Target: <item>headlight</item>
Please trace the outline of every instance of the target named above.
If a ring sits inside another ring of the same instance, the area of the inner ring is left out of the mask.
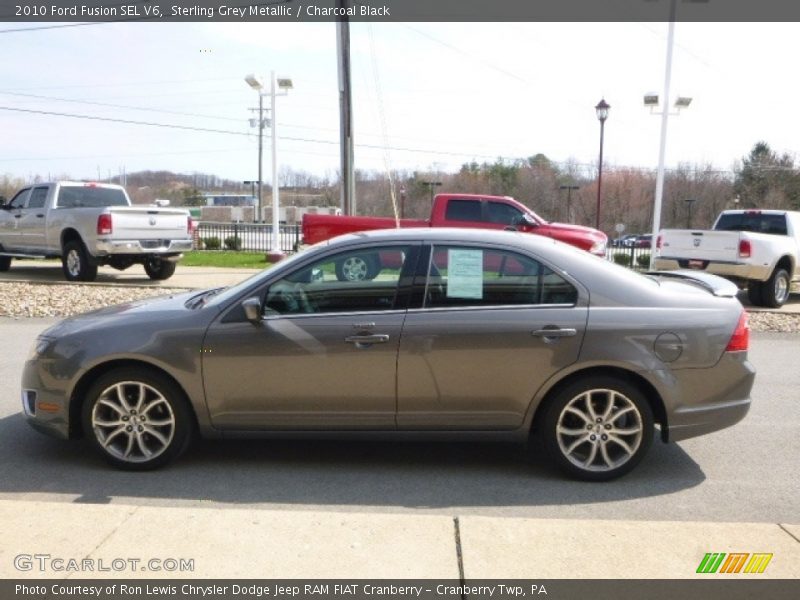
[[[590,253],[600,255],[605,255],[606,249],[606,241],[600,241],[593,244],[590,250]]]
[[[53,340],[50,338],[43,337],[39,337],[34,344],[29,353],[27,360],[34,360],[44,354]]]

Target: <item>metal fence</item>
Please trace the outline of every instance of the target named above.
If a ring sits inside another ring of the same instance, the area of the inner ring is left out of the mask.
[[[255,223],[235,223],[207,222],[202,221],[197,224],[195,235],[195,248],[205,250],[229,250],[247,252],[266,252],[272,249],[273,230],[271,224]],[[279,240],[280,249],[284,252],[294,252],[301,237],[301,225],[280,225]]]
[[[632,269],[645,271],[649,270],[651,248],[630,246],[612,247],[609,246],[606,251],[606,259],[621,265]]]
[[[229,223],[200,221],[195,231],[195,248],[202,250],[228,250],[246,252],[266,252],[272,249],[272,225],[264,223]],[[606,252],[606,260],[637,270],[648,270],[651,248],[628,246],[613,247],[609,246]],[[301,235],[301,225],[291,225],[281,224],[280,229],[280,250],[288,253],[296,251]]]

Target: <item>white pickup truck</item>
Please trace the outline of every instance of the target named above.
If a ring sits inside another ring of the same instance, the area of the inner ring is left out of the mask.
[[[661,230],[657,244],[655,266],[656,270],[697,269],[725,277],[748,289],[748,298],[753,305],[776,308],[782,306],[800,282],[800,212],[773,210],[727,210],[720,214],[711,230]]]
[[[124,189],[117,185],[77,182],[36,183],[21,189],[10,201],[0,206],[0,271],[8,271],[13,258],[36,257],[61,257],[64,277],[70,281],[92,281],[96,278],[98,266],[107,264],[121,271],[136,263],[142,264],[150,279],[160,280],[171,277],[182,252],[192,248],[192,220],[187,210],[132,205]]]

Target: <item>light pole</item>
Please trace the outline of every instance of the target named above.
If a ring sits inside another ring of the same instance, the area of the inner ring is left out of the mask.
[[[694,198],[686,198],[685,201],[687,205],[688,210],[687,219],[687,229],[691,229],[692,225],[691,226],[692,220],[692,208],[693,204],[697,200]]]
[[[600,230],[601,196],[602,175],[603,157],[604,131],[604,124],[608,116],[610,105],[606,103],[604,99],[602,99],[595,107],[597,117],[600,122],[600,146],[599,155],[598,178],[597,198],[596,209],[596,229]]]
[[[430,192],[430,197],[431,207],[433,206],[434,192],[434,188],[442,185],[442,181],[422,181],[423,185],[429,186]]]
[[[279,196],[277,147],[276,95],[288,95],[288,90],[294,88],[291,78],[280,78],[276,79],[274,71],[270,72],[270,88],[268,93],[271,100],[271,116],[272,170],[272,248],[270,252],[270,256],[277,259],[282,257],[283,253],[280,247],[280,203]],[[261,214],[262,188],[262,134],[264,126],[263,113],[263,97],[267,92],[262,91],[264,87],[262,81],[256,76],[252,74],[245,77],[245,81],[259,93],[259,188],[258,209]],[[282,94],[277,92],[276,87],[283,90]]]
[[[574,185],[560,185],[559,188],[561,190],[567,190],[567,222],[570,223],[572,222],[571,213],[571,191],[580,189],[580,186]]]
[[[260,193],[258,200],[256,197],[255,188],[256,184],[258,184],[260,190],[261,182],[260,177],[258,181],[252,180],[248,180],[241,182],[245,185],[251,185],[251,196],[255,199],[260,203]],[[255,214],[255,210],[257,210],[257,207],[254,207],[254,222],[258,222],[259,219],[257,214]]]

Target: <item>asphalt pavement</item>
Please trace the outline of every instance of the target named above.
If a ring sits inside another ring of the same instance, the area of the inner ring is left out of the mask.
[[[457,546],[461,549],[465,576],[613,577],[640,558],[633,573],[641,577],[690,577],[705,552],[775,552],[768,576],[797,577],[800,554],[800,478],[795,474],[800,447],[800,413],[797,408],[800,371],[795,367],[799,335],[753,333],[750,356],[758,370],[750,415],[733,428],[676,444],[657,443],[633,473],[612,483],[594,484],[566,480],[542,461],[527,461],[517,447],[496,444],[258,441],[199,441],[176,463],[156,472],[132,473],[113,470],[82,441],[62,443],[31,431],[20,414],[19,379],[25,356],[35,337],[52,319],[0,319],[0,339],[7,340],[4,360],[0,361],[0,550],[0,577],[18,575],[8,567],[11,554],[26,549],[45,552],[62,546],[85,557],[70,540],[98,535],[93,554],[144,551],[183,552],[204,558],[208,576],[236,576],[237,566],[255,560],[237,551],[208,555],[215,548],[261,543],[276,570],[263,576],[296,576],[452,577]],[[396,554],[382,551],[389,540],[399,545]],[[613,567],[603,562],[609,551],[616,556]]]

